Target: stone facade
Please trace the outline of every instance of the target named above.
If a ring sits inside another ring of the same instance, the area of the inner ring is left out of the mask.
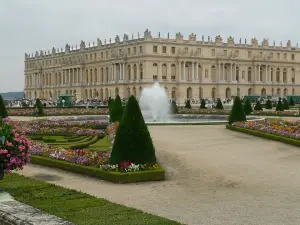
[[[260,45],[254,37],[249,43],[240,39],[238,43],[230,36],[225,43],[220,35],[213,38],[198,40],[195,34],[191,33],[186,41],[180,32],[176,33],[175,38],[170,38],[169,33],[166,38],[159,37],[152,37],[151,31],[145,30],[143,37],[130,38],[125,34],[121,42],[120,36],[116,36],[113,44],[111,39],[103,42],[98,39],[96,43],[86,43],[82,40],[80,45],[74,47],[67,44],[64,49],[52,49],[52,51],[38,51],[34,54],[25,54],[25,97],[31,99],[37,98],[50,99],[55,99],[61,94],[69,93],[80,99],[95,98],[104,99],[110,97],[115,97],[118,93],[123,99],[131,95],[139,96],[143,87],[149,86],[157,80],[165,88],[169,98],[182,102],[187,99],[214,98],[229,98],[237,95],[241,96],[257,94],[262,96],[273,95],[278,95],[282,96],[300,93],[300,48],[292,46],[289,40],[284,47],[282,43],[278,46],[269,44],[268,40],[264,39]]]

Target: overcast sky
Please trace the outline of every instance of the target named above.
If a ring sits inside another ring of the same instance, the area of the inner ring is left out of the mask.
[[[289,38],[294,46],[300,39],[300,19],[299,12],[300,0],[288,0],[284,1],[274,0],[142,0],[50,0],[0,0],[0,92],[17,91],[22,91],[24,84],[24,54],[47,49],[64,47],[66,43],[73,45],[80,44],[80,39],[89,42],[96,41],[97,38],[104,39],[114,38],[117,33],[122,38],[124,33],[129,34],[130,39],[133,32],[136,37],[138,32],[142,35],[147,27],[155,37],[160,31],[162,36],[166,36],[169,31],[173,37],[178,30],[186,37],[192,32],[196,33],[200,40],[202,35],[214,37],[219,34],[225,39],[231,35],[238,41],[240,37],[249,39],[255,37],[260,41],[267,37],[272,45],[274,39],[278,45],[282,40],[284,45]]]

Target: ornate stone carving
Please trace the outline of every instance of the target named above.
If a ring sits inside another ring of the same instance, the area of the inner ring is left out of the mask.
[[[177,32],[176,35],[176,40],[183,40],[183,35],[179,32]]]
[[[65,52],[68,53],[70,52],[70,45],[66,44],[65,48]]]
[[[256,52],[253,57],[253,60],[257,60],[261,59],[261,57],[259,53],[257,52]],[[253,40],[253,39],[252,38],[252,40]]]
[[[43,50],[41,50],[39,55],[40,57],[44,56],[44,54]]]
[[[82,40],[80,44],[80,49],[83,50],[86,48],[85,42]]]
[[[221,36],[219,35],[218,34],[215,38],[215,42],[218,43],[222,43],[223,40]]]
[[[262,47],[268,47],[269,45],[268,39],[266,39],[264,38],[262,42]]]
[[[144,33],[144,39],[151,39],[152,38],[151,31],[150,32],[147,28],[146,31]]]
[[[123,39],[124,42],[129,40],[129,38],[127,34],[124,34]]]
[[[288,48],[291,48],[291,42],[292,41],[288,40],[287,45]]]
[[[232,45],[234,45],[234,40],[232,36],[230,36],[229,38],[228,36],[227,43],[227,44]]]
[[[120,38],[117,34],[115,38],[115,43],[119,44],[120,42]]]
[[[189,35],[189,41],[196,41],[196,34],[192,33]]]
[[[183,50],[182,52],[181,48],[178,48],[177,53],[179,55],[183,55]]]
[[[265,53],[264,59],[267,60],[271,60],[272,58],[272,53],[267,53],[266,55]]]
[[[257,47],[258,46],[258,42],[256,38],[252,38],[254,39],[251,39],[251,44],[252,46],[256,46]]]
[[[56,51],[56,50],[53,46],[52,51],[52,55],[55,55]]]
[[[26,60],[28,56],[26,52],[25,54],[25,58]]]
[[[235,51],[231,51],[230,56],[229,54],[229,58],[234,59],[238,57],[238,52],[236,49]]]

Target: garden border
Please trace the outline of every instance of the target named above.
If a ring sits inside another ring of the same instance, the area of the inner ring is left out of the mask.
[[[155,181],[160,181],[165,180],[165,173],[164,168],[160,167],[154,170],[149,170],[133,172],[127,172],[125,173],[101,170],[101,169],[94,167],[71,163],[66,161],[58,160],[46,157],[41,156],[31,155],[31,163],[45,166],[52,167],[64,170],[81,174],[102,179],[116,183],[132,183],[136,182]]]
[[[248,129],[246,128],[242,128],[234,126],[226,125],[226,128],[230,130],[243,133],[248,134],[266,139],[277,141],[292,145],[300,147],[300,140],[298,140],[286,137],[273,134],[271,134],[255,130]]]

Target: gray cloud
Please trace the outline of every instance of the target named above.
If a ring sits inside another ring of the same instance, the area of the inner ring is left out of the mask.
[[[234,36],[237,41],[240,37],[250,40],[253,36],[259,39],[267,38],[278,43],[282,40],[284,44],[289,38],[294,45],[298,42],[299,17],[297,10],[300,6],[300,2],[296,0],[288,0],[284,2],[276,0],[266,0],[262,1],[256,0],[249,1],[243,0],[205,0],[153,0],[149,1],[133,0],[116,0],[112,1],[96,0],[54,0],[50,1],[32,0],[2,0],[0,4],[0,66],[1,70],[0,79],[0,92],[23,90],[24,80],[24,53],[32,53],[39,49],[63,48],[67,42],[71,45],[79,44],[80,40],[95,41],[98,37],[101,39],[113,37],[118,33],[122,37],[124,33],[133,34],[141,33],[148,27],[155,36],[159,31],[163,37],[169,32],[174,36],[175,32],[181,31],[185,36],[192,32],[197,33],[199,40],[203,34],[207,37],[219,34],[225,37]]]

